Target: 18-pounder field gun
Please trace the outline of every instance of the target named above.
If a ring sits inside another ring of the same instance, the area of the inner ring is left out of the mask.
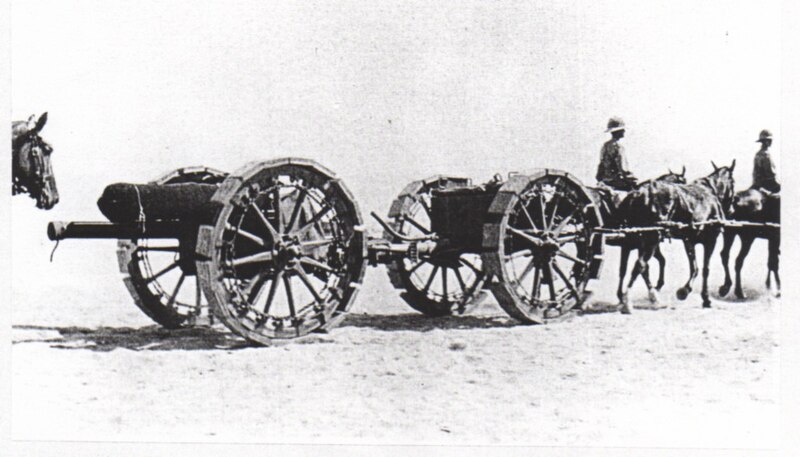
[[[335,326],[346,316],[359,288],[367,265],[386,264],[392,284],[410,306],[432,317],[464,312],[491,290],[504,311],[525,323],[539,323],[564,314],[582,302],[587,282],[598,275],[602,253],[602,213],[581,184],[570,174],[549,170],[473,186],[469,179],[440,176],[409,184],[392,203],[387,220],[374,215],[384,228],[383,238],[366,237],[361,213],[350,192],[332,172],[310,160],[292,158],[252,163],[231,174],[205,168],[182,168],[146,185],[118,184],[108,186],[97,204],[110,222],[51,222],[48,227],[49,239],[86,238],[118,238],[118,256],[124,280],[137,305],[156,322],[171,329],[191,324],[206,305],[231,331],[251,341],[267,345],[272,338],[292,338]]]

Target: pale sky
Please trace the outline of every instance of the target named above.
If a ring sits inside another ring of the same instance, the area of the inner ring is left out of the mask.
[[[626,1],[622,2],[417,2],[129,1],[94,0],[88,1],[19,1],[12,3],[12,113],[15,120],[48,110],[50,119],[42,134],[55,148],[53,160],[62,202],[50,212],[35,211],[31,200],[17,196],[12,205],[15,265],[21,255],[32,264],[20,267],[42,269],[52,246],[43,233],[47,220],[102,220],[95,203],[105,185],[118,181],[143,182],[177,167],[203,164],[232,172],[251,160],[298,156],[315,159],[336,172],[353,192],[364,216],[372,210],[385,214],[393,198],[408,182],[436,174],[466,175],[481,183],[495,174],[544,167],[565,169],[592,185],[608,117],[623,116],[628,126],[626,146],[631,168],[643,179],[686,165],[690,179],[710,173],[712,159],[721,165],[737,158],[737,187],[748,187],[758,132],[765,127],[774,132],[776,161],[780,156],[781,8],[779,2]]]
[[[466,174],[481,182],[495,173],[542,167],[563,168],[591,183],[609,115],[621,115],[628,125],[627,148],[632,169],[643,178],[686,164],[692,177],[708,174],[711,159],[720,163],[738,159],[740,185],[748,185],[755,140],[761,128],[770,128],[776,136],[775,150],[780,151],[780,2],[459,2],[331,2],[97,1],[25,1],[12,4],[12,93],[14,118],[49,110],[51,120],[44,133],[55,148],[54,164],[63,200],[54,212],[92,212],[101,188],[113,180],[142,181],[179,166],[205,164],[232,171],[250,160],[295,155],[319,160],[343,177],[365,210],[383,211],[407,181],[438,173]]]

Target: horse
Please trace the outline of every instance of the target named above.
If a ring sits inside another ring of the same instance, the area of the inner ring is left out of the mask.
[[[695,180],[688,184],[680,184],[656,181],[651,182],[633,196],[626,206],[621,210],[627,225],[635,227],[665,227],[668,237],[682,239],[689,263],[690,275],[685,285],[677,290],[676,295],[679,300],[685,300],[691,292],[693,284],[698,272],[695,248],[697,244],[703,244],[704,256],[701,293],[703,308],[710,308],[711,304],[708,294],[709,261],[715,247],[718,236],[721,231],[721,223],[730,212],[734,195],[734,184],[733,171],[736,163],[735,159],[730,166],[717,167],[712,161],[714,170],[710,175]],[[647,274],[647,263],[654,253],[661,239],[661,233],[654,229],[636,234],[633,238],[639,253],[638,258],[633,268],[631,283],[642,273]],[[623,302],[621,311],[626,314],[631,312],[630,304]],[[644,276],[650,295],[655,294],[648,278]]]
[[[668,168],[668,173],[651,180],[642,182],[623,199],[616,211],[618,214],[617,221],[624,221],[625,213],[631,202],[636,200],[642,192],[646,191],[651,182],[660,182],[678,184],[683,184],[687,182],[685,178],[686,169],[685,165],[679,175]],[[619,245],[621,249],[618,289],[617,296],[623,306],[626,306],[628,300],[627,291],[624,286],[630,252],[637,248],[638,241],[636,236],[627,236],[609,243]],[[665,283],[665,270],[666,260],[660,248],[660,242],[655,248],[653,255],[659,265],[659,277],[654,291],[650,284],[649,265],[640,273],[648,288],[650,303],[656,303],[658,299],[655,291],[660,291]],[[633,276],[626,288],[631,288],[635,279]]]
[[[35,116],[33,115],[26,121],[12,121],[12,195],[27,193],[35,200],[37,208],[49,210],[59,202],[59,196],[51,164],[52,147],[43,140],[39,135],[47,120],[47,113],[43,113],[34,123]]]
[[[768,240],[768,254],[766,287],[770,290],[771,284],[771,276],[774,276],[777,288],[776,296],[780,298],[780,277],[778,273],[780,249],[780,229],[775,227],[726,227],[723,236],[723,247],[721,253],[721,258],[725,273],[725,280],[718,293],[722,298],[729,293],[732,283],[728,265],[731,248],[736,237],[740,237],[741,243],[740,250],[735,262],[736,279],[734,292],[736,297],[740,299],[745,298],[741,285],[741,269],[753,243],[756,238],[764,238]],[[780,195],[760,189],[751,188],[737,193],[734,197],[732,220],[759,223],[780,223]]]

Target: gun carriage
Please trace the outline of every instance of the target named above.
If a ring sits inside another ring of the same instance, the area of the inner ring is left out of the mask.
[[[392,203],[386,219],[372,213],[384,229],[382,237],[366,236],[363,218],[352,195],[334,173],[313,161],[293,158],[252,163],[230,174],[207,168],[180,168],[146,185],[120,184],[108,186],[97,204],[109,222],[51,222],[48,227],[49,239],[92,238],[118,239],[117,255],[124,282],[138,307],[152,319],[167,329],[193,325],[202,308],[208,307],[234,333],[263,345],[275,338],[293,338],[334,327],[345,317],[357,294],[367,265],[386,264],[390,281],[410,307],[430,316],[461,314],[485,297],[488,289],[508,315],[530,324],[561,316],[582,303],[588,281],[599,275],[603,249],[603,215],[596,199],[573,175],[549,169],[474,186],[468,178],[437,176],[409,184]]]

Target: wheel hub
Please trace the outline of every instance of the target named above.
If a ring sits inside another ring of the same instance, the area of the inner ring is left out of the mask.
[[[278,269],[282,269],[295,263],[303,254],[302,248],[299,242],[296,238],[291,238],[289,239],[279,241],[274,245],[273,250],[276,261],[276,265]]]

